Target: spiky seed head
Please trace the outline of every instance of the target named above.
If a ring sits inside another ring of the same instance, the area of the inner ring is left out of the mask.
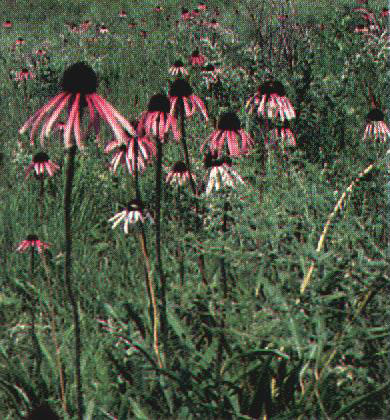
[[[33,158],[33,162],[36,163],[43,163],[49,161],[49,156],[44,152],[38,152],[40,153],[35,154]]]
[[[187,171],[187,169],[186,164],[182,161],[178,161],[173,165],[172,170],[173,172],[178,173],[183,173]]]
[[[142,211],[143,206],[140,200],[134,199],[127,204],[127,210],[130,211]]]
[[[222,114],[219,120],[218,127],[219,131],[220,130],[226,131],[224,130],[233,131],[238,131],[241,127],[240,121],[236,113],[232,112],[229,112]]]
[[[28,235],[26,240],[29,241],[36,241],[38,240],[38,236],[34,234],[30,234]]]
[[[97,76],[93,69],[88,65],[82,62],[79,62],[72,65],[65,70],[61,83],[62,89],[67,92],[74,93],[88,94],[95,93],[98,85]]]
[[[369,121],[383,121],[384,119],[384,114],[380,109],[376,108],[374,108],[367,114],[366,119]]]
[[[188,97],[193,94],[191,93],[193,92],[191,87],[187,81],[183,79],[178,79],[172,83],[169,93],[171,97],[177,97],[181,98],[184,97]]]
[[[169,113],[170,109],[170,104],[169,100],[167,96],[163,94],[157,94],[152,96],[149,102],[148,107],[148,111],[151,112],[160,112]]]

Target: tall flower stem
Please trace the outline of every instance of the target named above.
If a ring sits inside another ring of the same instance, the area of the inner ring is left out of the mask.
[[[147,249],[146,237],[143,225],[141,224],[140,228],[141,230],[140,234],[138,235],[145,266],[146,284],[150,301],[153,309],[153,337],[154,347],[160,368],[163,367],[159,350],[158,325],[158,313],[155,295],[153,285],[153,277],[152,275],[149,257]],[[136,199],[141,202],[141,194],[139,186],[138,159],[138,142],[136,138],[134,146],[135,153],[135,165],[134,169],[135,185]]]
[[[39,176],[40,187],[39,198],[39,202],[40,220],[41,224],[43,224],[44,204],[44,175],[42,174],[40,175]]]
[[[185,121],[184,105],[182,99],[179,103],[179,111],[181,122],[181,140],[182,142],[186,165],[189,173],[190,185],[194,196],[197,196],[198,194],[192,174],[187,144],[186,142]],[[202,281],[205,286],[208,282],[205,273],[205,268],[204,255],[200,254],[198,257],[198,266],[202,277]],[[196,214],[198,215],[199,211],[198,207],[198,203],[196,203]],[[180,258],[184,258],[183,254]]]
[[[68,150],[68,162],[67,166],[64,205],[65,239],[65,262],[64,279],[70,303],[72,307],[73,319],[75,331],[75,358],[76,380],[77,405],[78,419],[82,420],[83,414],[83,396],[81,374],[81,343],[80,320],[76,297],[73,290],[72,283],[72,230],[71,197],[74,174],[74,169],[76,150],[76,146],[72,145]]]
[[[51,332],[53,343],[55,348],[56,356],[56,361],[57,367],[59,374],[60,385],[61,399],[62,406],[64,413],[67,413],[67,406],[65,394],[65,386],[63,366],[61,361],[60,352],[60,348],[58,344],[55,319],[56,315],[53,302],[53,292],[50,273],[46,258],[46,256],[44,252],[41,253],[41,258],[46,276],[48,286],[49,298],[49,306],[51,321],[50,319],[51,327]]]
[[[160,280],[160,288],[159,293],[161,301],[161,329],[163,342],[166,347],[166,335],[167,331],[166,318],[166,280],[163,271],[161,252],[161,186],[162,164],[162,143],[157,133],[156,137],[157,159],[156,163],[155,192],[156,193],[155,200],[155,219],[156,239],[155,243],[156,247],[156,258],[157,270]]]
[[[186,166],[189,173],[189,178],[192,191],[194,195],[197,195],[196,187],[193,179],[189,157],[187,144],[186,141],[185,125],[185,121],[184,106],[183,101],[182,99],[179,103],[179,111],[181,122],[181,140],[182,142],[185,159]]]
[[[139,239],[142,252],[144,259],[146,274],[147,286],[153,310],[153,336],[154,348],[157,358],[160,369],[163,367],[162,363],[159,349],[158,328],[158,313],[155,295],[154,292],[152,276],[150,262],[146,242],[146,238],[143,226],[141,226],[141,232],[139,235]]]
[[[42,361],[42,356],[38,340],[36,335],[35,324],[35,312],[34,312],[36,300],[35,298],[34,301],[29,305],[30,309],[31,321],[31,335],[32,343],[35,354],[36,362],[37,362],[34,371],[34,376],[37,380],[40,370],[40,366]],[[34,247],[31,247],[30,262],[30,277],[33,281],[34,277],[34,261],[35,263],[34,256]]]

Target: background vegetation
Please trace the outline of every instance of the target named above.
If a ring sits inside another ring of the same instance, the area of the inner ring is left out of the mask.
[[[81,316],[83,397],[86,419],[223,418],[245,419],[348,418],[385,418],[389,410],[389,278],[388,274],[389,240],[386,152],[389,144],[362,141],[367,117],[374,96],[387,116],[389,79],[386,34],[370,39],[352,30],[361,21],[360,14],[352,11],[353,2],[253,1],[208,1],[202,20],[217,19],[221,26],[216,30],[180,20],[181,7],[196,8],[196,2],[164,1],[162,13],[154,11],[155,2],[143,1],[6,1],[0,12],[1,21],[12,20],[12,28],[1,28],[0,71],[1,170],[0,201],[0,414],[3,419],[24,418],[34,408],[47,404],[62,418],[77,418],[73,346],[74,328],[63,280],[65,238],[63,233],[64,151],[59,135],[52,135],[45,150],[63,170],[46,183],[45,223],[39,221],[39,184],[32,176],[26,180],[24,170],[40,147],[30,146],[27,136],[18,137],[18,130],[26,119],[58,92],[62,73],[71,64],[81,60],[89,63],[99,75],[99,92],[131,121],[144,111],[152,94],[168,90],[169,67],[180,57],[190,70],[189,80],[196,94],[205,101],[211,121],[206,125],[198,114],[187,122],[187,140],[197,180],[206,178],[200,146],[213,130],[213,121],[228,110],[234,110],[255,140],[253,152],[233,163],[247,185],[209,196],[194,197],[189,188],[176,189],[165,183],[162,204],[162,256],[167,283],[167,333],[160,344],[164,367],[159,368],[153,348],[151,309],[145,284],[142,256],[136,234],[125,235],[122,229],[112,230],[108,219],[135,195],[131,176],[123,171],[114,176],[107,170],[109,159],[91,138],[85,153],[77,155],[73,197],[73,277]],[[264,148],[264,132],[257,118],[245,112],[245,103],[271,75],[281,81],[298,114],[291,127],[297,137],[297,147],[286,152]],[[186,64],[195,47],[222,71],[217,89],[212,96],[200,71]],[[14,252],[20,242],[33,232],[51,245],[46,254],[48,267],[37,257],[33,277],[30,270],[28,254]],[[153,214],[155,174],[151,164],[140,179],[143,200]],[[373,168],[353,185],[332,220],[322,248],[317,249],[321,232],[345,189],[372,163]],[[157,295],[162,289],[155,271],[154,225],[144,223]],[[183,153],[172,140],[164,149],[164,165],[169,168]],[[65,24],[78,24],[91,19],[92,26],[86,33],[72,33]],[[195,200],[203,210],[202,229],[198,229],[191,216]],[[13,75],[26,67],[36,78],[18,83]],[[369,2],[377,17],[387,2]],[[312,264],[314,268],[303,294],[301,285]],[[229,203],[226,228],[222,229],[225,202]],[[198,255],[204,255],[205,273],[200,273]],[[288,18],[283,28],[276,16],[286,13]],[[109,33],[101,34],[95,25],[107,25]],[[61,371],[64,378],[65,395],[61,401]],[[46,51],[46,57],[37,57],[38,48]],[[33,318],[37,342],[30,332]],[[127,12],[127,18],[117,16],[121,8]],[[19,36],[25,40],[24,45],[14,45]],[[283,39],[288,43],[287,53],[282,53]],[[112,140],[108,128],[103,140]],[[216,40],[214,48],[204,38]],[[227,292],[221,279],[225,276]]]

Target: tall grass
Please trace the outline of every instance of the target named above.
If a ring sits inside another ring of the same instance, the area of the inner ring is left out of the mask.
[[[381,43],[368,47],[364,37],[351,31],[357,17],[350,11],[353,2],[321,2],[322,7],[302,2],[266,2],[243,0],[235,2],[209,1],[207,20],[213,18],[215,6],[220,10],[218,30],[179,23],[181,7],[196,8],[195,2],[164,2],[162,13],[153,12],[154,2],[66,2],[7,2],[0,12],[0,21],[12,20],[13,28],[1,27],[0,78],[1,161],[0,204],[0,318],[0,416],[5,419],[25,418],[32,409],[47,403],[61,418],[76,418],[77,411],[74,356],[74,324],[63,278],[65,260],[63,206],[65,190],[65,156],[59,133],[48,139],[51,159],[61,165],[61,173],[46,181],[45,222],[39,223],[39,183],[32,177],[24,181],[24,170],[40,147],[17,135],[20,125],[55,94],[64,69],[73,63],[85,59],[99,75],[99,92],[131,121],[139,116],[154,93],[168,93],[169,67],[180,56],[186,61],[196,47],[221,71],[218,84],[209,89],[200,72],[186,63],[193,92],[205,101],[210,118],[208,125],[196,114],[185,122],[186,144],[197,189],[201,190],[206,175],[199,147],[214,129],[212,122],[229,109],[237,112],[244,128],[252,134],[256,144],[249,155],[233,161],[247,185],[196,198],[188,183],[180,192],[165,184],[161,194],[160,255],[164,270],[166,308],[160,307],[166,314],[165,339],[159,342],[163,363],[156,358],[153,311],[145,281],[145,259],[137,230],[127,236],[119,227],[113,231],[107,220],[137,194],[130,175],[121,168],[116,176],[107,170],[109,158],[91,135],[85,153],[76,154],[72,196],[73,279],[79,307],[82,350],[83,407],[86,419],[169,418],[385,418],[389,410],[388,255],[388,144],[362,141],[373,94],[388,114],[387,88],[389,81],[386,50],[380,55]],[[264,123],[245,112],[245,102],[270,75],[282,81],[298,115],[291,125],[297,140],[297,147],[286,152],[264,147]],[[15,253],[16,245],[32,232],[51,245],[43,260],[36,257],[32,277],[28,255]],[[139,177],[140,196],[153,214],[156,179],[152,164]],[[159,285],[154,225],[147,222],[143,225],[153,283]],[[170,140],[164,147],[162,181],[171,165],[183,156],[179,145]],[[16,83],[9,75],[25,67],[37,74],[35,79]],[[89,18],[93,25],[87,33],[70,33],[65,22],[80,24]],[[37,362],[31,332],[32,310],[35,336],[43,359]],[[314,14],[324,29],[300,27]],[[293,15],[283,31],[276,16],[282,13]],[[48,62],[41,64],[34,51],[41,48],[47,51]],[[95,33],[95,25],[107,24],[109,34]],[[370,2],[376,13],[387,3]],[[104,127],[102,142],[111,140],[111,133]],[[18,37],[25,38],[25,45],[13,46]],[[117,17],[121,9],[127,10],[128,18]],[[216,39],[214,47],[199,38]],[[284,35],[288,49],[281,55]]]

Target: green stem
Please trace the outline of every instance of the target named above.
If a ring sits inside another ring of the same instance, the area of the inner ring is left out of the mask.
[[[72,232],[71,197],[74,174],[74,164],[77,147],[73,145],[68,151],[68,163],[66,175],[66,180],[64,202],[65,241],[65,260],[64,279],[70,303],[72,307],[73,319],[75,331],[75,358],[76,380],[77,406],[78,416],[78,420],[82,420],[83,414],[83,398],[81,374],[81,343],[80,318],[78,309],[77,300],[73,291],[72,282]]]

